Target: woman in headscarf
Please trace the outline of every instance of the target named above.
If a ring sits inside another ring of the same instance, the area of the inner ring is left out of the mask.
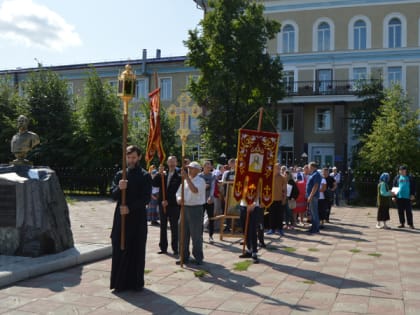
[[[377,190],[377,203],[378,207],[377,218],[377,223],[376,228],[381,229],[379,228],[390,229],[385,222],[390,220],[389,210],[391,202],[391,198],[393,194],[389,189],[388,183],[391,176],[387,173],[381,173]],[[381,226],[381,222],[383,222],[383,226]]]

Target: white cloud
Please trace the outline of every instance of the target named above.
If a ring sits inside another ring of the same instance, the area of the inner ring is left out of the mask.
[[[50,49],[61,51],[67,47],[77,46],[81,45],[81,40],[78,34],[74,29],[74,26],[69,24],[58,14],[45,6],[37,4],[31,0],[5,0],[0,7],[0,37],[17,42],[23,43],[28,46],[39,46]]]

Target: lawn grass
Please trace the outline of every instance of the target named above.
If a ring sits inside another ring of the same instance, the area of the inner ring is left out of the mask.
[[[234,264],[234,270],[237,271],[246,271],[251,264],[252,266],[252,261],[250,260],[246,260],[244,261],[238,262]]]

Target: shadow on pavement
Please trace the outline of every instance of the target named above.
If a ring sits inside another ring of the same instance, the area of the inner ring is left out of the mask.
[[[263,299],[272,305],[283,306],[289,307],[291,309],[309,313],[313,309],[312,307],[302,306],[287,303],[271,296],[252,290],[252,288],[260,285],[260,283],[251,277],[245,276],[235,272],[233,272],[222,265],[209,262],[207,262],[201,266],[197,266],[196,270],[204,270],[208,272],[205,276],[199,278],[202,282],[210,283],[225,288],[234,290],[239,293],[250,294]],[[196,268],[190,268],[193,270]]]
[[[281,265],[265,260],[261,260],[261,264],[262,263],[276,270],[289,275],[293,275],[307,280],[326,285],[339,289],[348,288],[370,288],[381,287],[377,285],[372,283],[362,281],[354,280],[332,275],[317,271],[311,270],[307,270],[289,266],[285,265]]]
[[[131,291],[112,293],[114,294],[123,300],[142,310],[144,310],[153,314],[169,314],[180,315],[184,314],[189,315],[199,315],[199,313],[189,311],[182,306],[164,296],[163,296],[146,288],[139,292]]]
[[[70,287],[75,287],[79,285],[81,281],[81,277],[83,269],[83,266],[79,265],[79,266],[72,268],[54,272],[31,279],[27,280],[22,280],[24,281],[15,285],[30,288],[45,288],[50,290],[54,292],[61,292],[66,290]]]

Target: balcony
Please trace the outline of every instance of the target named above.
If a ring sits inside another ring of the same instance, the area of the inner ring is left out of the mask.
[[[356,95],[362,85],[371,83],[372,80],[321,80],[317,81],[302,81],[290,82],[286,83],[285,88],[285,92],[288,97],[294,96],[298,96],[337,95]]]

